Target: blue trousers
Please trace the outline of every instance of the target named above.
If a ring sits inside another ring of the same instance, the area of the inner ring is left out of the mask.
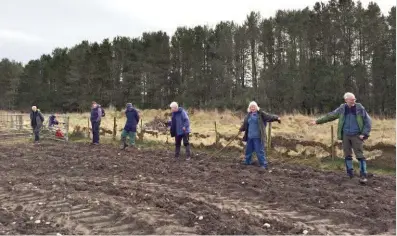
[[[249,165],[251,162],[253,152],[255,152],[258,158],[259,163],[262,167],[263,166],[267,167],[267,163],[265,155],[264,144],[260,138],[255,138],[251,139],[248,139],[247,141],[245,155],[245,164]]]
[[[93,143],[99,143],[99,138],[100,122],[93,121],[91,122],[92,124],[92,129],[93,139]]]

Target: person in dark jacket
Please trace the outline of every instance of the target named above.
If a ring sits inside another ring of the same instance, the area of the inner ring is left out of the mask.
[[[92,101],[92,106],[90,118],[92,126],[92,130],[93,138],[92,144],[97,145],[99,144],[100,137],[99,133],[101,120],[102,116],[102,111],[98,104],[94,101],[93,103]]]
[[[140,119],[138,111],[135,109],[131,103],[127,103],[125,113],[127,120],[123,130],[121,134],[122,145],[122,149],[124,149],[128,147],[127,140],[126,140],[128,135],[129,137],[129,145],[133,147],[135,146],[135,141],[137,129],[137,124],[139,123],[139,119]]]
[[[190,128],[190,123],[189,118],[186,111],[175,102],[171,102],[170,106],[172,113],[172,117],[171,121],[167,122],[170,127],[170,129],[171,137],[175,137],[175,158],[178,159],[180,154],[181,145],[182,141],[186,149],[186,160],[190,160],[191,152],[190,150],[189,135],[191,131]]]
[[[281,121],[279,117],[275,115],[269,114],[259,110],[259,108],[256,102],[252,101],[249,105],[248,109],[248,113],[245,118],[243,124],[240,129],[240,133],[241,132],[245,131],[243,139],[246,143],[245,160],[245,165],[251,165],[251,160],[253,152],[255,151],[258,158],[259,163],[261,167],[267,169],[268,165],[267,163],[265,151],[266,133],[266,128],[267,122],[277,121],[280,123]]]
[[[345,163],[347,174],[350,178],[354,177],[352,153],[353,155],[352,148],[360,165],[360,182],[364,184],[367,182],[367,170],[366,159],[363,153],[363,141],[369,137],[371,130],[372,122],[370,117],[362,104],[356,102],[355,94],[348,92],[344,94],[345,103],[340,105],[337,109],[318,119],[311,122],[312,125],[323,124],[338,119],[338,124],[337,135],[338,139],[342,141],[343,150],[345,158]]]
[[[32,106],[32,110],[30,114],[31,127],[32,127],[34,135],[34,141],[37,145],[39,143],[40,137],[40,130],[44,121],[44,117],[40,111],[36,106]]]
[[[50,129],[51,128],[55,126],[55,125],[59,125],[59,124],[58,120],[57,120],[55,115],[53,114],[49,117],[49,121],[48,125]]]

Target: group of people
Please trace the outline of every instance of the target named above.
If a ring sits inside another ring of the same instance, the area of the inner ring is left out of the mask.
[[[40,140],[40,131],[44,123],[45,119],[44,115],[41,113],[40,109],[37,108],[37,106],[32,106],[31,112],[30,115],[30,124],[33,130],[34,138],[34,142],[35,144],[39,144]],[[57,127],[60,123],[57,119],[56,115],[52,114],[51,114],[49,118],[48,125],[48,129],[54,132],[55,133],[55,137],[59,138],[63,138],[64,134],[63,133],[59,127]]]
[[[316,120],[310,122],[311,125],[317,125],[326,123],[334,120],[339,119],[337,133],[338,139],[342,141],[346,170],[347,174],[350,178],[354,178],[353,161],[352,154],[354,153],[359,162],[360,170],[360,183],[367,183],[367,170],[366,159],[363,153],[363,142],[369,137],[371,130],[371,119],[362,104],[356,102],[355,94],[345,92],[344,97],[345,103],[341,105],[335,110]],[[248,106],[247,113],[238,132],[244,132],[243,141],[246,142],[244,165],[252,165],[252,154],[256,153],[260,167],[264,169],[268,169],[268,164],[265,151],[266,131],[267,123],[276,121],[281,123],[280,117],[276,115],[267,113],[261,110],[255,101],[251,101]],[[185,109],[179,106],[177,102],[172,102],[170,106],[172,113],[171,120],[166,123],[170,129],[170,134],[175,140],[175,158],[179,160],[182,142],[185,148],[186,160],[190,160],[191,156],[191,152],[189,140],[189,135],[191,131],[189,117]],[[140,119],[139,112],[131,103],[127,103],[126,108],[124,112],[127,119],[121,135],[121,149],[134,148],[138,123]],[[92,144],[99,145],[99,129],[101,120],[105,113],[102,107],[95,102],[92,102],[91,118],[93,138]],[[38,134],[44,118],[38,109],[32,106],[31,123],[35,136],[35,142],[39,139]],[[130,139],[127,144],[127,137]]]
[[[337,109],[318,119],[310,122],[310,125],[317,125],[326,123],[334,120],[339,119],[337,133],[338,139],[342,141],[345,163],[347,174],[350,178],[354,178],[353,161],[352,154],[354,153],[359,162],[360,170],[360,183],[367,183],[367,170],[366,159],[363,153],[363,142],[369,137],[371,129],[371,119],[362,104],[356,103],[356,99],[354,94],[348,92],[344,94],[345,103],[340,105]],[[267,123],[276,121],[281,123],[280,117],[276,115],[267,113],[261,110],[255,101],[251,101],[247,110],[247,114],[239,131],[244,133],[243,139],[246,143],[244,165],[251,165],[253,152],[256,153],[260,167],[266,169],[268,168],[265,150],[266,132]],[[175,137],[175,158],[179,160],[182,142],[186,150],[186,160],[190,160],[191,154],[189,141],[190,125],[189,117],[186,111],[175,102],[171,102],[170,106],[172,113],[172,119],[166,123],[170,128],[171,137]],[[130,137],[130,145],[134,145],[135,141],[136,129],[139,119],[139,115],[135,108],[133,108],[131,103],[128,103],[126,111],[127,121],[122,134],[123,149],[127,148],[126,137],[128,133]]]

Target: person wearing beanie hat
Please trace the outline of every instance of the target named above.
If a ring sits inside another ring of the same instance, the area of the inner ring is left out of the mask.
[[[137,126],[139,122],[140,117],[138,111],[133,107],[132,103],[127,103],[125,113],[127,120],[123,130],[121,134],[121,138],[122,144],[121,149],[125,150],[128,146],[134,147],[135,145],[135,141],[137,129]],[[129,145],[127,143],[127,135],[129,138]]]
[[[240,129],[240,133],[241,132],[245,131],[243,139],[246,143],[245,162],[246,165],[251,165],[251,160],[253,152],[255,151],[260,165],[263,168],[267,169],[268,165],[267,163],[265,151],[266,133],[266,128],[267,122],[271,122],[275,121],[282,122],[278,116],[266,113],[267,112],[260,111],[260,109],[255,101],[252,101],[249,105],[247,111],[248,113],[245,118],[243,124]]]

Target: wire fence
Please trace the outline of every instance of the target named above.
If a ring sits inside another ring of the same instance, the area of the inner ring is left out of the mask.
[[[30,120],[30,114],[1,113],[0,116],[0,137],[26,136],[33,137],[33,131]],[[55,120],[58,121],[53,124],[49,125],[50,116],[53,114],[43,114],[44,120],[40,133],[41,139],[47,139],[61,141],[69,141],[69,117],[64,114],[60,115],[55,115]]]

